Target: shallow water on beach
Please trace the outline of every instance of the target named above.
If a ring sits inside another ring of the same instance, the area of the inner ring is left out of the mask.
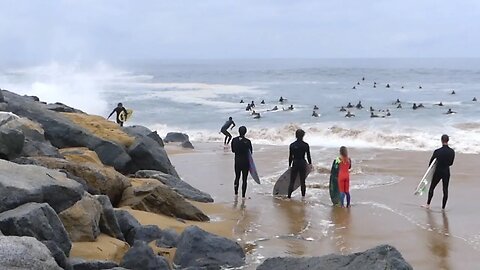
[[[382,151],[371,149],[351,149],[353,168],[351,192],[353,206],[349,209],[331,207],[327,186],[329,175],[322,170],[311,174],[307,180],[308,185],[306,200],[301,200],[298,189],[292,199],[276,198],[271,195],[275,181],[286,168],[286,147],[256,146],[255,158],[262,181],[260,186],[249,180],[247,200],[237,199],[233,196],[233,155],[225,151],[217,144],[199,144],[193,153],[173,155],[172,160],[184,179],[203,190],[212,194],[217,202],[223,204],[237,214],[236,225],[233,229],[235,238],[247,249],[247,266],[243,269],[254,269],[266,258],[280,256],[318,256],[334,253],[346,254],[360,251],[382,244],[390,244],[398,248],[415,269],[475,269],[480,262],[480,241],[477,228],[480,221],[461,206],[468,201],[464,193],[480,191],[478,185],[466,191],[465,187],[473,184],[476,177],[461,175],[466,170],[472,170],[471,165],[459,165],[453,172],[450,200],[446,213],[440,211],[441,190],[437,189],[432,210],[426,210],[420,207],[426,198],[413,196],[413,190],[428,161],[428,153],[418,152]],[[335,156],[337,149],[314,148],[312,154],[316,168],[326,166]],[[456,158],[459,163],[478,158],[470,155],[460,155]]]

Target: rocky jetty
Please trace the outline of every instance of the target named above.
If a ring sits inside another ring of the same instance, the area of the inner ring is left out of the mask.
[[[212,202],[211,196],[193,187],[181,179],[171,162],[164,147],[164,142],[157,133],[141,126],[121,127],[98,116],[90,115],[62,103],[46,104],[36,97],[23,96],[4,90],[0,90],[0,206],[0,265],[9,269],[164,269],[172,269],[174,259],[157,250],[174,250],[182,238],[184,243],[187,236],[180,237],[176,230],[140,223],[129,211],[139,211],[153,213],[180,220],[208,221],[209,217],[189,201]],[[183,243],[182,250],[187,248]]]

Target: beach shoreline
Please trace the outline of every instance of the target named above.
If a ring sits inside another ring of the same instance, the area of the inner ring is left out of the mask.
[[[354,172],[352,176],[352,209],[339,209],[331,207],[327,191],[328,183],[327,165],[316,165],[321,168],[307,179],[308,188],[306,201],[301,201],[297,192],[291,201],[273,197],[270,192],[275,180],[286,166],[287,146],[254,145],[254,157],[263,183],[259,186],[250,181],[245,203],[239,207],[233,195],[233,155],[217,143],[195,143],[196,150],[185,153],[178,153],[171,156],[172,162],[185,180],[212,195],[217,203],[226,204],[240,213],[234,229],[234,236],[243,246],[248,246],[247,269],[252,269],[265,258],[279,256],[318,256],[334,253],[346,254],[361,251],[380,244],[390,244],[398,248],[415,269],[474,269],[476,265],[475,258],[480,254],[480,241],[476,227],[478,219],[471,214],[475,209],[468,198],[480,191],[474,184],[477,175],[480,171],[474,164],[479,164],[480,158],[472,154],[458,154],[452,170],[452,179],[450,187],[450,199],[445,212],[440,211],[442,193],[441,188],[436,189],[431,211],[419,207],[426,202],[426,195],[419,197],[412,194],[427,166],[431,152],[350,148],[350,154],[354,162]],[[336,149],[312,148],[312,156],[315,164],[321,154],[336,157]],[[376,178],[393,179],[377,182]]]

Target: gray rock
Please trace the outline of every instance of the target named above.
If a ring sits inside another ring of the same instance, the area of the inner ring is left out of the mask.
[[[58,102],[54,103],[51,103],[46,105],[45,107],[49,110],[51,110],[57,112],[76,113],[84,113],[83,111],[70,107],[62,103]]]
[[[34,141],[29,139],[25,139],[24,146],[21,153],[21,156],[26,157],[31,157],[44,156],[60,158],[61,156],[59,153],[58,149],[50,144],[50,142],[46,141]]]
[[[381,245],[366,251],[347,255],[336,255],[334,254],[321,257],[308,257],[294,258],[290,257],[284,258],[272,258],[268,259],[261,265],[256,270],[285,270],[289,269],[304,270],[328,270],[332,269],[353,270],[382,270],[386,269],[399,270],[412,270],[413,268],[405,261],[400,253],[394,247],[387,245]]]
[[[148,137],[154,140],[162,147],[164,147],[164,145],[163,141],[156,131],[153,132],[149,129],[143,126],[137,125],[132,126],[124,127],[123,130],[127,134],[136,138]]]
[[[241,246],[237,243],[229,239],[214,235],[203,230],[195,226],[190,226],[182,233],[177,244],[177,250],[174,259],[175,264],[182,267],[193,267],[191,266],[206,267],[209,269],[219,269],[222,267],[239,267],[245,264],[245,254]]]
[[[83,128],[78,126],[61,114],[50,110],[44,105],[8,91],[4,91],[3,93],[8,104],[7,110],[12,112],[19,116],[28,118],[36,122],[41,124],[45,132],[46,139],[50,141],[52,145],[58,148],[75,147],[86,147],[96,152],[102,162],[107,165],[112,166],[120,172],[125,172],[128,164],[131,160],[122,145],[100,138]]]
[[[142,178],[151,178],[156,179],[168,186],[181,195],[185,198],[191,200],[201,202],[213,202],[214,200],[210,195],[195,188],[179,178],[162,172],[150,170],[141,170],[136,172],[135,177]]]
[[[158,143],[161,147],[164,147],[164,143],[163,141],[157,132],[158,131],[154,131],[150,133],[146,136],[152,139]]]
[[[11,121],[15,120],[19,118],[20,117],[10,112],[0,112],[0,126],[3,126]]]
[[[24,145],[25,137],[21,131],[14,129],[5,128],[0,126],[0,158],[4,159],[11,160],[19,156],[22,152]]]
[[[65,270],[73,270],[73,269],[66,255],[55,242],[51,241],[40,241],[49,249],[52,256],[55,260],[59,266]]]
[[[108,269],[111,270],[131,270],[126,268],[120,267],[115,267],[113,268]]]
[[[29,157],[27,158],[20,158],[15,160],[15,162],[23,164],[30,164],[47,167],[47,168],[67,171],[74,175],[83,179],[87,184],[90,190],[92,189],[98,191],[102,194],[109,196],[111,202],[115,205],[119,202],[126,187],[130,187],[130,180],[126,177],[112,168],[94,164],[92,163],[84,163],[49,157]]]
[[[108,235],[123,241],[125,241],[125,238],[121,230],[116,216],[112,205],[108,197],[104,195],[98,195],[94,197],[98,200],[102,207],[102,211],[100,221],[100,231]]]
[[[175,142],[182,143],[188,141],[189,141],[189,137],[187,134],[176,132],[169,132],[164,139],[164,142],[167,143]]]
[[[178,177],[178,173],[172,165],[164,148],[160,147],[156,141],[148,137],[144,137],[140,138],[137,138],[131,146],[129,147],[128,152],[132,159],[130,171],[132,174],[139,170],[155,170],[159,171]]]
[[[125,189],[122,200],[119,204],[121,207],[128,206],[135,210],[150,212],[188,220],[199,221],[209,221],[209,217],[196,207],[170,188],[161,183],[156,180],[144,179],[147,184],[136,187],[130,187]]]
[[[148,243],[155,240],[160,239],[162,238],[163,234],[163,232],[158,226],[154,225],[142,225],[142,226],[134,228],[129,232],[127,239],[127,243],[128,243],[133,246],[136,241],[143,241]]]
[[[66,178],[65,174],[52,170],[41,167],[29,165],[19,165],[11,162],[0,160],[0,198],[3,198],[0,202],[0,212],[12,209],[29,202],[34,202],[41,203],[46,202],[58,213],[68,208],[81,199],[84,191],[83,187],[78,183],[73,180]]]
[[[28,203],[11,210],[0,213],[0,228],[5,234],[17,236],[30,236],[35,238],[40,241],[51,241],[57,245],[66,256],[69,256],[71,247],[71,242],[63,225],[56,213],[47,203]]]
[[[59,217],[68,233],[70,239],[74,242],[93,242],[100,234],[100,230],[99,226],[102,209],[101,205],[92,195],[85,193],[82,199],[78,201],[71,207],[59,213]]]
[[[1,121],[0,127],[3,127],[13,129],[20,131],[24,134],[25,138],[36,141],[45,141],[44,131],[41,125],[26,118],[22,118],[14,114],[10,113],[10,116],[15,116],[10,118],[4,114],[7,114],[2,112],[4,121]]]
[[[124,235],[125,239],[128,239],[130,232],[135,228],[143,226],[128,212],[128,211],[120,209],[114,209],[114,213],[116,217],[122,233]]]
[[[141,241],[136,241],[132,248],[126,253],[121,262],[120,266],[130,269],[141,270],[169,270],[170,267],[167,261],[164,257],[156,255],[153,251],[145,242]]]
[[[4,236],[0,236],[0,264],[3,269],[28,270],[62,270],[62,268],[58,266],[47,247],[36,239],[32,237]]]
[[[114,262],[110,261],[96,260],[87,260],[80,258],[72,258],[71,257],[70,262],[73,268],[73,270],[96,270],[111,269],[119,266],[118,265],[118,264]]]
[[[193,144],[189,141],[186,141],[181,143],[181,147],[189,149],[194,149],[194,148]]]
[[[164,230],[163,229],[161,238],[157,240],[155,244],[156,244],[157,247],[167,248],[171,248],[176,247],[180,237],[177,232],[171,229],[166,229],[168,230]]]

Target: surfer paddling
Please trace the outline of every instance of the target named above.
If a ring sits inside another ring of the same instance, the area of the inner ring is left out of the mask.
[[[232,136],[228,131],[228,129],[232,130],[235,126],[235,124],[232,117],[229,117],[229,120],[225,122],[225,123],[222,127],[220,132],[225,135],[224,144],[224,145],[228,145],[230,142],[232,138]],[[231,129],[230,127],[231,125]]]
[[[428,209],[434,194],[434,190],[439,182],[442,180],[443,190],[443,194],[442,209],[444,210],[446,206],[448,198],[448,190],[450,175],[450,168],[453,164],[455,156],[455,151],[448,146],[449,139],[449,135],[442,135],[441,140],[442,144],[441,148],[435,150],[430,160],[430,165],[437,158],[437,165],[433,176],[428,195],[427,204],[423,206]]]
[[[289,187],[288,192],[288,198],[291,198],[291,194],[293,193],[294,185],[297,175],[300,175],[301,191],[303,199],[306,193],[306,187],[305,180],[307,176],[307,166],[312,166],[312,162],[310,152],[309,144],[303,141],[305,133],[302,129],[298,129],[295,134],[297,140],[290,145],[289,152],[289,167],[291,167],[291,171]],[[305,159],[305,155],[307,156],[308,164]]]
[[[123,127],[123,123],[124,123],[123,119],[120,118],[121,113],[123,112],[125,114],[125,118],[128,114],[128,113],[126,109],[124,108],[122,103],[118,103],[116,108],[113,109],[113,110],[107,118],[107,121],[115,112],[116,114],[116,120],[117,124],[118,124]]]
[[[249,156],[250,153],[253,153],[253,150],[251,142],[249,139],[245,138],[245,134],[247,133],[247,129],[244,125],[239,128],[239,136],[234,138],[232,141],[231,148],[232,151],[235,155],[235,162],[234,167],[235,173],[234,188],[235,196],[239,195],[238,194],[239,184],[240,175],[242,175],[242,198],[245,198],[247,186],[247,180],[250,167]]]

